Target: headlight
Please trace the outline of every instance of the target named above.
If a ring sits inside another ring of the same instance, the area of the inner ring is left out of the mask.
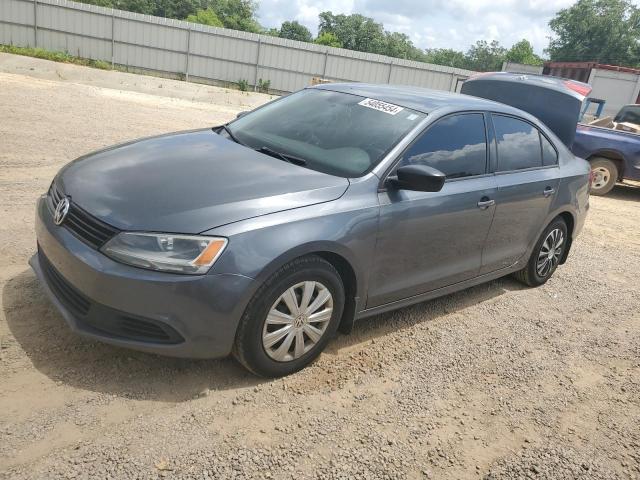
[[[227,243],[226,238],[166,234],[122,232],[111,239],[101,248],[102,252],[113,259],[133,266],[155,270],[187,274],[205,274],[222,253]]]

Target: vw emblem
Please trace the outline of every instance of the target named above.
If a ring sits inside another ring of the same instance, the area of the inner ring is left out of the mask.
[[[58,204],[55,209],[54,216],[54,221],[56,225],[61,225],[65,219],[68,213],[70,206],[70,202],[68,197],[63,197]]]

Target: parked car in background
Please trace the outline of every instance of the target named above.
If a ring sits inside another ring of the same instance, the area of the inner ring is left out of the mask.
[[[588,207],[589,166],[574,156],[548,127],[528,113],[503,104],[467,96],[414,88],[355,84],[325,84],[283,97],[220,127],[165,135],[109,148],[72,161],[57,174],[48,192],[38,200],[36,220],[38,251],[30,263],[56,306],[75,332],[112,344],[166,355],[206,358],[234,355],[248,370],[263,376],[283,376],[303,368],[319,354],[337,330],[349,331],[354,320],[413,304],[513,273],[529,286],[543,285],[566,259],[573,241],[583,226]]]
[[[593,121],[589,124],[579,124],[577,130],[572,149],[575,154],[589,161],[593,172],[593,180],[591,194],[596,195],[604,195],[611,191],[617,182],[625,180],[640,180],[640,105],[629,105],[622,108],[614,118],[607,117]]]

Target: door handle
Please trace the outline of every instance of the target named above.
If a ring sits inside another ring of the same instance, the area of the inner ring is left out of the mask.
[[[488,199],[488,197],[483,197],[477,204],[478,207],[483,210],[488,208],[491,206],[495,205],[495,200],[491,199]]]
[[[556,191],[554,188],[550,187],[546,187],[544,191],[543,190],[543,195],[546,197],[548,197],[554,194]]]

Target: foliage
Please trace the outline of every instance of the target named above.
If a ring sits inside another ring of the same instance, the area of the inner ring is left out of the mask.
[[[20,47],[8,45],[0,45],[0,52],[27,56],[64,63],[68,63],[92,67],[107,70],[111,70],[111,64],[103,61],[89,59],[73,56],[65,52],[55,51],[50,51],[39,48],[25,47]]]
[[[260,33],[261,28],[257,20],[257,4],[251,0],[79,0],[86,3],[163,17],[181,19],[214,26],[221,26],[232,29]]]
[[[328,32],[324,32],[319,35],[314,41],[314,43],[331,47],[342,48],[343,46],[339,39],[332,33]]]
[[[473,45],[469,49],[466,54],[469,69],[477,71],[500,71],[506,54],[506,49],[500,45],[498,41],[495,40],[490,43],[484,40],[479,40]]]
[[[245,79],[241,79],[237,81],[238,89],[243,92],[248,90],[249,84],[247,80]]]
[[[551,40],[547,51],[553,61],[595,61],[601,63],[636,66],[640,63],[639,41],[640,37],[640,10],[628,0],[580,0],[572,6],[559,11],[549,24],[555,35]]]
[[[525,39],[523,39],[512,46],[506,53],[505,60],[511,62],[529,65],[534,65],[538,66],[543,64],[543,59],[534,53],[533,47],[529,41]]]
[[[257,10],[257,3],[251,0],[205,0],[210,4],[210,8],[214,10],[225,28],[245,31],[257,33],[262,30],[256,18]]]
[[[276,28],[270,28],[265,30],[264,30],[260,33],[267,35],[275,37],[279,37],[280,35],[280,30]]]
[[[315,43],[333,46],[341,45],[343,48],[360,51],[380,54],[399,58],[422,61],[426,58],[425,52],[416,47],[407,35],[402,33],[385,31],[383,25],[374,21],[374,19],[358,14],[345,15],[341,14],[336,15],[329,11],[324,11],[319,16],[319,35]]]
[[[145,14],[160,16],[170,18],[184,19],[191,14],[195,14],[198,9],[207,9],[208,0],[79,0],[85,3],[93,4],[106,7],[120,9]]]
[[[218,17],[214,11],[210,8],[204,10],[199,10],[194,14],[189,15],[186,20],[190,22],[217,27],[222,27],[223,24]]]
[[[257,90],[263,93],[268,93],[268,92],[270,88],[270,80],[263,80],[261,77],[258,81]]]
[[[425,60],[426,56],[425,52],[415,46],[406,34],[395,32],[385,32],[385,45],[384,49],[381,53],[388,56],[405,59],[421,61]]]
[[[468,68],[468,62],[465,53],[452,49],[439,48],[441,49],[427,49],[425,52],[425,62],[440,65],[448,66],[458,68]]]
[[[365,52],[380,53],[384,50],[385,44],[384,30],[382,24],[376,22],[372,19],[359,14],[346,15],[342,14],[334,15],[330,10],[319,14],[319,35],[326,33],[331,33],[339,40],[343,48]]]
[[[287,21],[283,22],[279,31],[279,37],[294,40],[305,42],[312,42],[313,38],[311,33],[308,28],[296,21]]]

